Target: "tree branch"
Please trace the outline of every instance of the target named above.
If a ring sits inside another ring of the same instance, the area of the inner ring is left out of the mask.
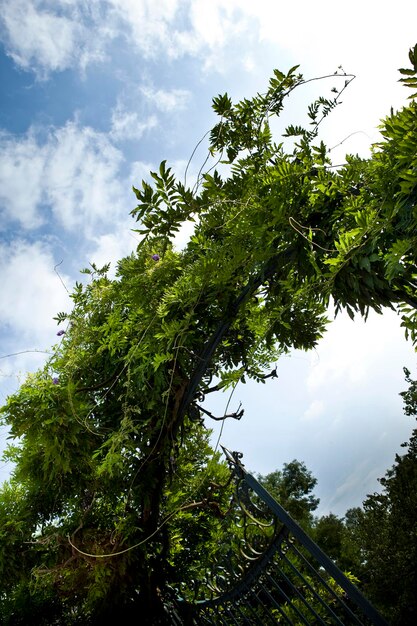
[[[177,424],[181,422],[195,396],[199,385],[203,377],[216,350],[235,319],[240,308],[262,284],[267,279],[272,277],[278,264],[279,255],[275,255],[266,262],[263,267],[255,277],[250,279],[242,289],[240,294],[220,321],[217,328],[207,342],[198,358],[198,362],[190,378],[189,383],[181,401],[177,416]]]
[[[241,409],[241,403],[240,403],[237,411],[232,413],[223,415],[222,417],[218,417],[214,416],[211,412],[198,405],[194,405],[198,407],[197,408],[212,419],[218,421],[222,421],[228,418],[232,418],[238,420],[240,420],[244,413],[244,409]]]

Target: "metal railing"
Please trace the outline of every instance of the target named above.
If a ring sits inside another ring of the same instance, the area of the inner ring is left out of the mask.
[[[388,626],[383,618],[348,578],[254,477],[246,471],[240,460],[243,455],[223,449],[232,473],[235,486],[233,501],[228,514],[235,532],[228,542],[220,546],[217,560],[206,574],[205,580],[195,581],[195,587],[180,591],[183,598],[177,605],[175,624],[205,625],[262,626],[281,624],[300,625],[327,625]]]

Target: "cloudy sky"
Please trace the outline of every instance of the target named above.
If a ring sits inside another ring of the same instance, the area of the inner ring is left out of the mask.
[[[0,0],[0,62],[1,84],[0,117],[0,403],[16,388],[27,373],[40,365],[56,339],[55,312],[70,309],[68,292],[87,263],[114,261],[132,251],[138,243],[129,211],[136,205],[131,189],[165,158],[180,177],[196,144],[214,122],[210,98],[226,90],[235,100],[264,89],[274,68],[285,70],[298,63],[305,78],[333,74],[339,66],[356,77],[339,108],[322,127],[325,141],[333,149],[334,162],[342,162],[346,152],[368,155],[370,144],[378,139],[377,125],[391,107],[400,108],[408,95],[398,83],[398,68],[407,64],[408,49],[417,42],[417,4],[412,0],[337,3],[333,1],[225,0]],[[244,453],[244,462],[252,472],[265,474],[296,458],[303,461],[319,480],[320,512],[342,513],[379,487],[376,479],[384,474],[414,426],[403,414],[399,392],[405,388],[402,366],[416,374],[414,351],[405,341],[398,317],[392,311],[382,316],[371,315],[367,323],[338,317],[315,353],[294,353],[278,362],[279,379],[257,389],[253,385],[236,388],[231,407],[242,401],[246,413],[241,422],[224,424],[221,443]],[[282,124],[303,122],[303,111],[313,95],[311,86],[290,102]],[[203,141],[191,164],[191,174],[198,171],[206,156]],[[229,398],[222,396],[214,402],[221,412]],[[0,462],[0,477],[7,477],[10,467]],[[335,86],[330,78],[320,92]],[[3,428],[0,435],[3,446],[8,432]]]

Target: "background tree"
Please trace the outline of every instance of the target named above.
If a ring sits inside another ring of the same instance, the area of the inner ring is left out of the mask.
[[[6,623],[18,623],[27,607],[41,605],[40,616],[50,611],[54,619],[99,621],[104,610],[128,621],[139,609],[154,624],[165,622],[164,599],[179,574],[171,566],[192,521],[179,524],[185,513],[197,516],[193,527],[198,530],[203,511],[208,533],[195,537],[194,547],[210,535],[209,512],[214,522],[225,496],[221,489],[213,489],[210,483],[221,484],[222,466],[210,461],[201,419],[206,395],[250,378],[261,382],[278,355],[292,348],[311,349],[325,330],[327,307],[331,299],[351,315],[403,302],[403,322],[413,341],[417,340],[415,311],[417,166],[416,159],[416,103],[386,119],[382,130],[384,138],[367,161],[348,156],[345,165],[335,169],[319,136],[320,123],[337,104],[350,79],[346,74],[331,77],[344,85],[333,99],[320,98],[309,106],[310,129],[288,126],[284,135],[291,140],[287,150],[271,136],[270,119],[281,114],[286,97],[306,82],[294,66],[286,75],[276,69],[266,92],[234,105],[226,93],[213,99],[213,107],[220,119],[210,134],[210,154],[222,164],[202,175],[192,190],[177,180],[165,163],[135,192],[139,203],[133,213],[143,237],[136,253],[119,261],[115,280],[108,277],[108,267],[86,269],[90,282],[75,285],[73,311],[56,316],[65,329],[53,356],[43,369],[29,377],[1,411],[15,441],[7,455],[16,464],[11,482],[3,488],[0,510],[5,524],[0,536],[0,564],[5,590],[1,595]],[[175,234],[189,220],[195,222],[194,234],[182,251],[174,250]],[[417,47],[410,51],[411,69],[404,70],[409,84],[414,84],[417,67]],[[185,467],[201,470],[199,478],[184,471]]]
[[[355,507],[348,510],[343,517],[344,529],[342,536],[342,545],[339,563],[344,570],[353,572],[358,578],[364,589],[367,580],[366,569],[366,560],[364,554],[364,549],[360,531],[361,525],[363,524],[364,512],[361,507]]]
[[[343,538],[345,531],[345,527],[342,519],[332,513],[330,513],[317,519],[314,528],[314,539],[330,558],[332,558],[340,567],[341,561]]]
[[[382,491],[367,496],[362,508],[358,507],[348,510],[343,519],[331,514],[316,519],[313,530],[313,537],[324,551],[345,571],[352,572],[359,580],[359,585],[367,596],[387,618],[390,624],[407,626],[415,623],[417,615],[417,601],[415,591],[417,587],[417,541],[416,537],[417,517],[417,429],[414,429],[408,442],[402,445],[407,451],[402,455],[396,455],[394,464],[380,480]],[[410,379],[410,372],[405,369],[406,379],[409,384],[408,390],[402,393],[405,405],[404,410],[407,415],[417,416],[417,381]]]
[[[414,429],[408,442],[403,445],[406,451],[403,455],[396,455],[394,466],[380,480],[382,492],[369,495],[363,503],[363,512],[359,516],[353,534],[357,545],[360,545],[360,555],[362,562],[362,578],[366,592],[375,603],[386,615],[390,623],[397,625],[410,625],[415,623],[417,615],[417,537],[416,533],[417,523],[417,429]],[[405,370],[409,388],[403,395],[406,414],[416,416],[417,386],[416,381],[411,380],[409,371]]]
[[[313,512],[316,510],[320,500],[312,493],[318,481],[307,468],[304,463],[294,459],[289,463],[284,463],[282,470],[277,470],[264,476],[258,476],[258,480],[292,517],[301,525],[306,528],[311,526],[313,519]]]

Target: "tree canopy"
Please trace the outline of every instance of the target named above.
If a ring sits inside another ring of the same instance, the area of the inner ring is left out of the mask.
[[[57,314],[61,338],[45,367],[28,378],[2,408],[2,418],[15,441],[6,454],[16,465],[10,481],[4,485],[0,500],[0,574],[3,582],[0,604],[6,623],[21,623],[29,613],[41,623],[99,620],[103,609],[125,617],[146,609],[153,625],[163,620],[162,600],[167,583],[174,583],[181,573],[175,566],[204,558],[202,547],[214,539],[216,513],[227,493],[212,486],[222,483],[225,469],[210,449],[203,421],[205,396],[250,378],[262,383],[279,355],[293,348],[312,349],[325,331],[328,305],[366,316],[369,309],[400,306],[404,327],[414,343],[417,339],[416,287],[417,105],[413,99],[401,111],[390,113],[381,126],[382,137],[368,160],[347,154],[345,164],[335,168],[320,137],[320,126],[352,79],[342,71],[331,77],[342,85],[331,99],[320,97],[308,107],[309,127],[288,126],[282,138],[273,138],[270,121],[280,115],[290,94],[307,82],[295,66],[285,73],[275,69],[266,92],[234,104],[226,93],[213,99],[213,108],[220,119],[211,131],[209,151],[218,164],[200,176],[193,188],[178,180],[166,162],[134,191],[139,204],[132,214],[143,237],[135,253],[119,261],[115,278],[108,277],[109,266],[84,269],[90,280],[74,287],[72,311]],[[193,235],[183,249],[175,249],[175,235],[187,221],[194,225]],[[406,86],[416,86],[417,46],[410,51],[411,68],[402,70]]]
[[[283,470],[276,470],[264,476],[259,476],[258,480],[265,488],[297,522],[305,527],[311,527],[313,520],[313,512],[318,508],[319,500],[312,492],[318,481],[307,468],[304,463],[294,459],[292,462],[284,463]]]

